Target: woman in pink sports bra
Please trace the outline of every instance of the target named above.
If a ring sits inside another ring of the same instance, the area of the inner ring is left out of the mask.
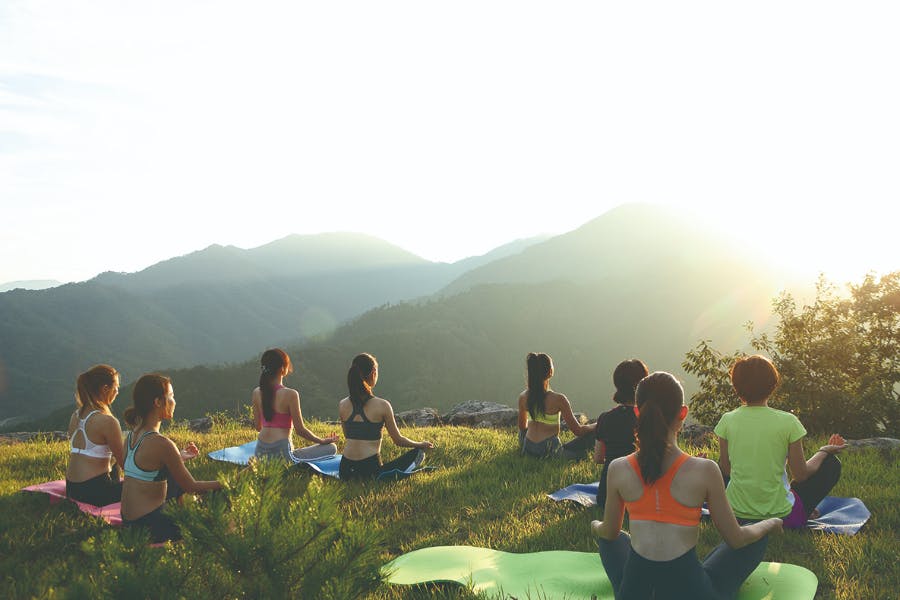
[[[109,365],[100,364],[79,375],[77,379],[75,396],[77,409],[72,415],[68,428],[70,452],[66,475],[66,493],[71,499],[101,507],[120,501],[122,492],[118,465],[124,465],[124,446],[120,423],[112,414],[109,407],[116,398],[119,388],[119,376],[117,371]],[[111,470],[113,457],[117,467]]]
[[[591,530],[599,538],[599,553],[617,600],[654,598],[658,600],[669,599],[716,600],[734,597],[742,583],[759,564],[760,555],[740,550],[771,532],[781,530],[782,520],[775,518],[744,526],[739,525],[728,502],[721,472],[714,461],[687,455],[677,447],[677,437],[687,413],[682,386],[670,373],[656,372],[641,380],[634,392],[638,414],[636,432],[638,452],[613,460],[609,467],[607,494],[603,521],[592,521]],[[701,507],[704,502],[708,503],[711,518],[724,540],[701,563],[696,555]],[[630,517],[630,534],[620,531],[626,507]]]
[[[281,349],[266,349],[261,358],[261,371],[258,387],[253,390],[251,399],[254,423],[259,433],[255,453],[256,457],[279,457],[291,463],[334,455],[338,451],[334,443],[339,437],[334,434],[322,439],[313,433],[304,425],[300,405],[299,391],[283,386],[283,378],[293,371],[289,356]],[[294,450],[291,433],[294,428],[301,437],[316,444]]]

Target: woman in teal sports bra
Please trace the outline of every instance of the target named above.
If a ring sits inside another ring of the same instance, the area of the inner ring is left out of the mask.
[[[181,534],[174,522],[161,512],[166,500],[179,497],[183,492],[198,493],[221,489],[219,481],[196,481],[184,465],[184,460],[196,457],[199,451],[192,442],[181,452],[170,439],[159,433],[161,421],[173,418],[175,406],[174,393],[170,378],[160,375],[143,375],[135,384],[133,392],[133,405],[124,411],[124,419],[132,431],[128,434],[125,445],[124,478],[121,505],[123,525],[148,527],[153,542],[181,539]]]
[[[532,353],[526,356],[527,376],[527,388],[518,396],[518,414],[519,440],[522,453],[538,457],[543,457],[553,454],[560,454],[568,458],[580,459],[585,457],[594,444],[594,425],[583,426],[575,417],[568,399],[563,395],[550,389],[549,381],[554,371],[552,360],[546,353]],[[559,436],[561,415],[572,432],[577,436],[575,440],[562,445]]]
[[[292,364],[289,356],[282,349],[274,348],[265,351],[261,358],[261,371],[258,387],[253,390],[251,400],[254,423],[259,433],[255,453],[256,457],[274,457],[281,458],[291,464],[306,460],[335,455],[338,449],[334,443],[339,438],[334,433],[323,439],[317,436],[305,426],[302,416],[299,391],[283,386],[283,378],[292,372]],[[316,444],[294,450],[292,439],[293,429],[298,435]]]

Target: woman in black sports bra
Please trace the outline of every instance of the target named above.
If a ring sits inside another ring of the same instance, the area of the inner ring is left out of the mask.
[[[394,470],[403,471],[413,465],[419,466],[424,461],[424,450],[434,448],[431,441],[414,441],[402,435],[398,428],[390,402],[373,394],[372,389],[376,384],[378,376],[377,362],[372,355],[364,353],[356,356],[351,363],[347,377],[349,396],[339,402],[339,414],[345,438],[345,446],[339,468],[339,475],[341,480],[369,478]],[[382,432],[385,425],[391,438],[398,447],[413,448],[395,460],[382,464],[380,455]]]

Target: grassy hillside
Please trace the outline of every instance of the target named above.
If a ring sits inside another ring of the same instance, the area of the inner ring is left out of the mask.
[[[436,445],[427,462],[440,468],[397,483],[343,483],[324,479],[324,487],[339,490],[341,512],[346,518],[365,522],[383,535],[379,550],[383,564],[402,553],[434,545],[474,545],[517,553],[558,549],[594,552],[588,525],[600,512],[551,501],[544,495],[575,482],[597,481],[599,470],[590,462],[535,461],[518,455],[513,431],[458,428],[409,429],[404,432],[416,439],[432,439]],[[45,496],[17,492],[23,486],[63,477],[68,453],[64,442],[35,442],[0,446],[0,596],[6,598],[63,598],[71,575],[85,568],[86,541],[108,527],[64,504],[51,507]],[[897,467],[897,452],[868,450],[843,453],[843,475],[833,495],[861,497],[874,516],[858,535],[850,537],[808,532],[787,532],[771,539],[765,560],[799,564],[812,570],[819,578],[818,600],[856,600],[894,597],[900,586],[900,571],[896,559],[900,514],[895,501],[900,493],[900,471]],[[254,432],[230,425],[203,436],[178,429],[169,432],[180,445],[194,440],[204,453],[189,466],[201,478],[233,477],[238,467],[206,460],[204,452],[254,439]],[[370,597],[378,599],[472,598],[465,589],[448,586],[422,589],[382,586]],[[698,553],[702,555],[721,540],[713,526],[703,522]],[[310,474],[297,473],[287,489],[301,493]],[[385,449],[386,460],[400,452],[388,442]],[[322,436],[330,426],[314,423],[312,428]],[[697,448],[708,453],[715,458],[717,448]],[[823,440],[810,440],[810,448]],[[290,529],[291,523],[275,524]]]

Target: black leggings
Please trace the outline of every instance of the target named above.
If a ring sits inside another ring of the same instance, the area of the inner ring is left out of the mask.
[[[404,471],[412,465],[423,451],[419,449],[412,449],[393,461],[382,464],[380,454],[375,455],[359,460],[348,459],[346,456],[342,456],[339,466],[339,479],[344,480],[375,478],[382,474],[395,470]]]
[[[66,479],[66,494],[70,499],[96,506],[104,506],[121,501],[122,489],[122,483],[117,477],[114,481],[109,471],[82,482],[73,482]]]
[[[802,482],[791,481],[791,487],[800,498],[808,517],[818,505],[828,494],[840,478],[842,466],[838,458],[834,454],[829,454],[814,474]]]
[[[643,600],[651,598],[655,600],[720,600],[733,598],[744,581],[758,566],[762,556],[732,550],[723,541],[700,564],[694,547],[677,558],[667,561],[655,561],[644,558],[632,550],[630,537],[626,532],[621,532],[615,541],[599,540],[599,551],[601,560],[612,585],[616,600]]]

